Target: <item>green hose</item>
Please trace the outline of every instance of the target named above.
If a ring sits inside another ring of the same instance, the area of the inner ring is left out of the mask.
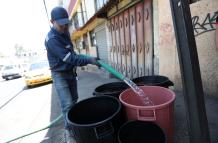
[[[50,128],[54,126],[54,124],[55,124],[62,118],[62,114],[59,116],[54,120],[46,127],[43,128],[29,133],[16,138],[8,141],[4,143],[10,143],[14,141],[25,137],[36,133],[44,130]]]
[[[120,73],[114,69],[114,68],[107,64],[99,60],[97,61],[99,65],[112,74],[118,78],[122,80],[124,80],[125,76]],[[35,131],[24,135],[11,140],[4,143],[9,143],[14,141],[25,137],[36,133],[52,127],[53,125],[61,119],[62,115],[61,115],[54,120],[46,127]],[[87,57],[91,58],[90,57],[92,56],[86,55],[81,55]]]
[[[125,76],[120,73],[114,69],[114,68],[109,65],[105,63],[100,60],[98,60],[98,62],[101,66],[102,67],[109,72],[118,78],[122,80],[124,80]],[[81,56],[90,57],[88,58],[92,57],[88,55],[83,55]]]
[[[98,63],[105,69],[111,73],[118,78],[122,80],[126,77],[120,73],[113,68],[107,64],[99,60]]]

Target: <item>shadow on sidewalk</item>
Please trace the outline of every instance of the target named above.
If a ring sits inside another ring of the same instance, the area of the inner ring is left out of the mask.
[[[64,143],[64,126],[63,122],[64,124],[62,117],[55,125],[48,129],[48,131],[43,141],[40,142],[42,143]],[[56,91],[53,84],[52,83],[51,95],[52,93],[51,102],[51,109],[50,122],[51,122],[57,118],[57,117],[61,115],[61,110],[57,94],[56,95]]]
[[[175,119],[174,130],[174,143],[189,143],[189,135],[187,121],[186,111],[184,99],[184,95],[181,93],[183,92],[175,91],[176,95],[176,100],[174,104],[174,115]],[[205,95],[205,101],[206,111],[208,123],[210,134],[211,143],[217,143],[218,141],[218,135],[217,137],[218,131],[218,108],[218,98]]]

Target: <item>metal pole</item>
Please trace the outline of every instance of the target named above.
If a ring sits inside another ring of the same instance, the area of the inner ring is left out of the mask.
[[[49,17],[46,4],[45,0],[43,0],[43,2],[45,9],[48,21],[49,27],[51,28]]]
[[[208,124],[207,119],[205,107],[204,96],[201,77],[198,58],[197,50],[196,45],[191,19],[191,15],[188,0],[170,0],[175,32],[179,59],[182,78],[183,84],[184,97],[186,106],[186,112],[188,119],[188,127],[190,139],[190,143],[210,143]]]

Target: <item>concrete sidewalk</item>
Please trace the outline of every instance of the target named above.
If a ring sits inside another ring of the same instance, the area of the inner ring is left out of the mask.
[[[115,81],[120,81],[116,79],[110,79],[103,75],[94,72],[80,71],[78,74],[78,86],[79,100],[85,99],[92,96],[92,94],[95,88],[105,83],[107,83]],[[175,143],[189,143],[189,137],[187,127],[185,108],[183,96],[181,92],[176,92],[176,100],[174,105],[175,109],[175,126],[174,131],[175,129],[174,137]],[[216,98],[206,97],[206,103],[207,113],[210,130],[211,139],[211,143],[217,143],[218,141],[218,121],[218,98]],[[64,137],[63,120],[62,120],[54,127],[49,129],[44,139],[41,143],[64,143],[63,138]],[[51,114],[50,119],[51,121],[55,119],[61,114],[59,102],[55,91],[53,87],[52,93],[51,108]]]

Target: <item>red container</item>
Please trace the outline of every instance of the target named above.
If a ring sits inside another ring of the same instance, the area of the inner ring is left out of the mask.
[[[141,98],[135,93],[134,93],[132,89],[128,89],[121,93],[119,97],[120,100],[125,107],[125,109],[128,120],[134,120],[149,121],[153,121],[163,129],[167,135],[167,139],[169,143],[173,143],[173,135],[174,115],[174,107],[175,93],[169,89],[157,86],[140,86],[140,88],[144,91],[145,95],[149,97],[149,99],[155,104],[152,106],[146,106],[142,104],[142,98]]]

